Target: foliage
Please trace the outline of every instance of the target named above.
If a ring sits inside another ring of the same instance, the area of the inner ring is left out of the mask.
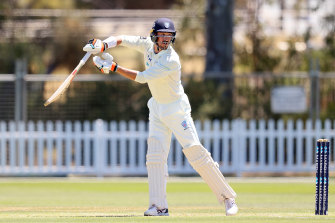
[[[298,42],[308,42],[312,36],[307,29],[305,36],[297,36],[284,39],[289,45],[286,51],[279,51],[274,44],[276,38],[265,35],[262,25],[253,12],[247,15],[247,32],[245,44],[234,42],[235,79],[227,84],[220,80],[210,80],[198,81],[193,79],[185,83],[185,90],[190,99],[195,119],[256,118],[307,118],[307,114],[297,115],[280,115],[271,113],[270,104],[270,92],[275,83],[260,80],[261,85],[253,86],[252,78],[243,81],[237,74],[241,73],[262,72],[280,73],[294,71],[310,71],[310,61],[317,59],[320,63],[320,71],[334,71],[335,63],[335,42],[334,15],[325,15],[323,27],[327,34],[324,41],[325,45],[319,49],[311,49],[304,51],[297,51],[294,44]],[[91,30],[82,24],[87,23],[84,18],[66,17],[56,18],[52,17],[44,18],[51,22],[50,28],[46,34],[43,29],[38,30],[42,33],[35,38],[22,37],[16,34],[27,28],[24,22],[27,18],[23,17],[17,18],[13,16],[13,8],[61,8],[70,9],[78,6],[89,8],[106,1],[71,1],[22,0],[0,2],[0,9],[6,13],[0,15],[0,31],[6,31],[7,41],[0,41],[0,73],[14,73],[15,58],[26,58],[29,64],[28,72],[32,74],[49,73],[69,73],[76,65],[83,54],[82,47],[89,37],[94,36]],[[34,119],[57,119],[68,118],[80,120],[102,118],[107,120],[120,119],[128,120],[133,119],[147,120],[148,111],[145,102],[151,97],[147,86],[126,81],[111,83],[94,83],[95,88],[82,83],[75,83],[64,97],[64,101],[45,110],[41,106],[45,96],[45,92],[49,91],[46,86],[38,87],[39,91],[32,94],[28,100],[28,113],[34,115]],[[203,64],[206,48],[205,0],[180,0],[170,1],[166,4],[174,3],[174,9],[183,10],[183,16],[178,23],[177,39],[175,47],[181,59],[183,68],[188,66],[202,75],[204,69]],[[326,98],[322,105],[321,118],[334,118],[334,98]],[[143,69],[142,56],[138,54],[135,59],[135,69]],[[97,73],[92,66],[84,66],[80,73]],[[245,1],[236,0],[236,6],[245,7]],[[17,22],[23,26],[18,30],[14,30],[14,26],[9,26]],[[80,113],[74,112],[73,106],[77,106]],[[128,52],[124,51],[127,56],[121,55],[129,61]],[[119,54],[114,54],[120,63],[123,58],[117,58]],[[334,95],[331,90],[326,95]],[[287,84],[282,81],[276,84]],[[304,83],[307,90],[310,87]],[[297,11],[301,5],[297,4]]]
[[[77,0],[65,0],[67,1],[61,0],[51,0],[53,1],[47,0],[16,0],[16,4],[15,4],[17,8],[21,8],[38,9],[51,9],[55,8],[60,9],[70,9],[75,7],[76,1]]]
[[[185,87],[185,91],[189,98],[192,109],[192,116],[196,119],[201,120],[212,119],[224,119],[231,118],[232,106],[232,97],[226,97],[225,93],[228,92],[226,88],[228,85],[216,80],[212,80],[198,81],[190,79]]]
[[[320,55],[319,57],[320,59],[320,70],[325,72],[328,71],[334,71],[335,67],[335,28],[333,28],[333,30],[327,34],[327,35],[325,38],[325,48],[319,51]],[[335,27],[335,19],[333,22]]]
[[[206,33],[205,18],[205,7],[206,1],[202,0],[179,0],[174,4],[173,8],[182,11],[182,17],[176,20],[177,28],[177,34],[175,43],[173,47],[178,53],[180,57],[182,64],[182,68],[185,73],[193,73],[202,75],[204,71],[204,59],[206,52],[205,41],[206,43],[205,31]]]
[[[236,73],[257,72],[274,72],[309,71],[311,68],[311,61],[316,59],[320,61],[320,71],[327,72],[334,71],[335,63],[335,51],[334,36],[335,18],[333,14],[324,15],[323,20],[320,25],[325,34],[323,40],[324,46],[317,48],[312,48],[310,42],[314,39],[319,37],[320,33],[313,33],[310,27],[307,28],[304,35],[288,36],[275,36],[265,35],[263,24],[259,18],[259,11],[262,5],[275,3],[277,1],[257,1],[257,3],[244,5],[245,1],[236,0],[237,7],[242,8],[246,11],[247,15],[245,19],[238,17],[234,18],[236,23],[246,25],[246,31],[245,40],[234,43],[235,55],[234,54],[235,64],[234,70]],[[295,19],[301,19],[301,11],[306,9],[305,1],[295,0],[293,3],[292,13],[296,14]],[[311,13],[315,13],[324,4],[328,3],[324,1],[319,0],[314,2],[317,6],[311,9]],[[287,50],[279,50],[275,44],[279,42],[286,42],[288,46]],[[298,50],[294,44],[299,43],[305,44],[308,48]]]
[[[97,119],[112,120],[147,120],[148,114],[147,102],[151,96],[147,86],[128,81],[119,81],[115,82],[74,82],[65,94],[56,102],[45,108],[41,108],[43,100],[45,100],[40,92],[41,88],[34,94],[30,94],[30,97],[28,105],[28,113],[31,119],[60,120],[93,120]],[[36,94],[36,97],[31,96]]]

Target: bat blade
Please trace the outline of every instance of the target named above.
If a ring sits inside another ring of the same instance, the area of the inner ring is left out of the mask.
[[[66,79],[59,87],[54,93],[44,104],[45,108],[47,106],[56,100],[64,93],[71,83],[75,76],[77,72],[77,69],[75,69]]]
[[[82,66],[85,64],[89,57],[90,57],[91,53],[86,53],[85,55],[78,65],[66,79],[51,96],[44,104],[45,107],[55,101],[64,93],[71,83]]]

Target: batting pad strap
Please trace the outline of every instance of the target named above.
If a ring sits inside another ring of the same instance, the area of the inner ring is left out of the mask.
[[[183,149],[183,152],[187,158],[191,165],[199,174],[208,185],[217,197],[218,201],[222,204],[225,198],[235,198],[236,194],[234,190],[230,187],[218,167],[218,165],[212,158],[209,152],[201,145],[196,145]]]
[[[148,140],[148,149],[146,159],[147,157],[147,164],[154,163],[163,164],[164,162],[164,154],[163,145],[161,145],[160,141],[157,139],[153,137],[150,137]]]
[[[146,158],[146,162],[148,174],[149,192],[149,198],[150,206],[154,205],[161,209],[164,208],[168,208],[166,197],[167,169],[166,160],[164,152],[163,146],[159,140],[151,136],[148,140],[148,149]]]

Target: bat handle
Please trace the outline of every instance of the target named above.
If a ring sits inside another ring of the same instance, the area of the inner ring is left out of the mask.
[[[88,51],[83,58],[82,57],[81,62],[83,62],[85,64],[88,59],[91,55],[90,51],[89,53]]]
[[[88,51],[85,55],[80,61],[78,65],[75,69],[75,70],[79,71],[80,68],[81,70],[81,68],[86,62],[91,55],[90,51],[89,53]]]

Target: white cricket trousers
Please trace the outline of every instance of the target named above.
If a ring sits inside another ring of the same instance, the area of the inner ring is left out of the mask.
[[[236,193],[229,185],[220,171],[217,163],[215,163],[210,154],[201,144],[198,137],[191,114],[191,106],[185,93],[178,101],[168,104],[159,104],[152,98],[148,101],[148,106],[150,110],[149,119],[149,132],[147,158],[148,181],[149,185],[149,206],[155,205],[158,209],[168,208],[166,196],[166,184],[168,175],[167,166],[167,160],[170,146],[172,132],[183,147],[183,152],[192,166],[210,187],[218,199],[219,203],[223,203],[225,198],[236,198]]]
[[[148,142],[147,161],[146,163],[148,172],[149,194],[149,207],[153,205],[159,208],[159,209],[168,208],[166,196],[166,186],[168,174],[167,160],[170,147],[172,133],[173,133],[183,148],[187,148],[196,145],[201,145],[191,115],[191,107],[188,98],[185,94],[178,100],[168,104],[160,104],[152,97],[148,102],[148,106],[150,111],[149,116],[149,135]]]
[[[165,148],[161,151],[167,153],[170,147],[171,139],[172,132],[176,138],[183,148],[187,148],[194,145],[199,145],[200,143],[195,126],[193,120],[191,116],[191,107],[188,98],[185,93],[180,99],[174,102],[167,104],[159,104],[153,97],[148,101],[149,115],[149,138],[153,137],[159,140]]]

